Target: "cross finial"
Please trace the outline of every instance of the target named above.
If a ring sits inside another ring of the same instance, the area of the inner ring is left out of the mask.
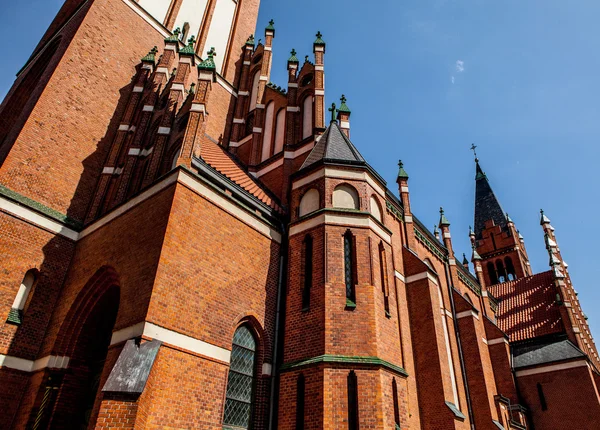
[[[181,32],[180,28],[178,26],[173,33],[174,35],[179,36],[179,35]]]
[[[212,48],[207,52],[208,57],[211,58],[212,58],[217,55],[214,47],[210,47]]]
[[[272,18],[269,22],[269,25],[272,26],[276,23],[275,22]]]
[[[399,160],[398,163],[399,168],[403,168],[403,164],[402,160]]]
[[[444,210],[443,207],[440,207],[440,211],[439,209],[440,215],[442,215],[444,214]]]
[[[295,49],[292,49],[291,54],[292,56],[296,56],[297,53]]]
[[[159,51],[158,50],[157,46],[154,46],[150,52],[151,54],[155,54]]]
[[[336,122],[336,111],[337,113],[336,104],[334,103],[332,103],[331,108],[327,109],[331,112],[331,123]]]
[[[316,37],[320,39],[321,37],[322,39],[322,34],[319,30],[316,35]]]
[[[196,41],[196,39],[194,35],[192,35],[188,40],[188,42],[189,46],[193,46]]]
[[[470,148],[470,150],[472,150],[474,154],[476,161],[478,160],[477,156],[476,151],[477,146],[473,143]]]
[[[341,99],[340,97],[341,103],[346,103],[347,99],[346,99],[345,95],[342,94]]]
[[[305,57],[305,62],[309,62],[309,57],[307,54]]]

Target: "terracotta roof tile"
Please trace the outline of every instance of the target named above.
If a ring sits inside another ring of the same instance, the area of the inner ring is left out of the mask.
[[[267,205],[281,213],[282,210],[278,203],[267,193],[257,181],[253,178],[220,146],[210,141],[204,141],[201,148],[201,156],[204,161],[213,168]]]
[[[546,335],[565,332],[559,309],[556,303],[556,291],[551,270],[528,277],[495,285],[488,287],[491,293],[499,300],[498,319],[498,325],[504,332],[508,334],[512,342],[524,340]]]

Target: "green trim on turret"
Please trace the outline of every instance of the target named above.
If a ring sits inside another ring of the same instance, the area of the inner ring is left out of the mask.
[[[293,50],[290,52],[291,55],[289,59],[288,58],[288,63],[299,63],[299,61],[297,57],[296,58],[297,53],[295,49],[291,49]]]
[[[189,39],[188,41],[188,45],[187,45],[179,51],[180,56],[181,55],[188,55],[195,56],[195,52],[194,45],[196,41],[196,37],[192,35]]]
[[[406,370],[401,367],[376,357],[370,356],[349,356],[325,354],[319,356],[293,362],[289,363],[283,364],[280,369],[282,372],[307,367],[315,366],[321,364],[333,364],[362,365],[370,367],[381,367],[405,377],[409,376]]]
[[[403,163],[400,159],[398,163],[399,169],[397,178],[400,179],[408,179],[409,177],[407,173],[403,167]]]
[[[16,325],[20,325],[22,322],[22,311],[18,309],[14,308],[11,308],[9,312],[8,317],[6,321],[8,323]]]
[[[245,41],[245,45],[252,46],[254,47],[255,43],[255,39],[253,34],[251,34],[248,38],[246,42]]]
[[[442,207],[440,207],[440,218],[439,225],[440,227],[445,226],[449,226],[450,224],[449,220],[447,218],[444,213],[444,211]]]
[[[216,52],[213,46],[207,53],[207,58],[203,61],[197,66],[199,70],[216,71],[216,65],[214,61],[214,56],[216,56]]]
[[[174,30],[172,35],[164,39],[164,42],[169,43],[178,43],[179,41],[179,36],[181,32],[180,28],[179,27]]]
[[[325,46],[326,44],[324,40],[322,38],[322,34],[319,30],[316,35],[316,39],[314,43],[315,46]]]
[[[349,108],[346,103],[347,101],[345,95],[342,95],[340,99],[341,104],[337,111],[340,113],[344,113],[351,114],[351,110]]]
[[[155,45],[150,52],[140,60],[143,62],[146,62],[155,63],[155,56],[158,51],[158,49]]]

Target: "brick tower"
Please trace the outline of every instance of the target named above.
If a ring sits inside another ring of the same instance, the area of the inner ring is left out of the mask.
[[[575,428],[592,429],[598,423],[598,355],[548,218],[541,218],[552,270],[532,276],[523,239],[502,209],[476,159],[476,217],[471,263],[456,260],[449,219],[442,209],[433,234],[417,218],[410,203],[409,176],[400,161],[395,194],[350,141],[350,109],[345,95],[327,113],[325,83],[326,41],[317,31],[309,58],[292,49],[286,62],[276,57],[276,24],[272,19],[255,39],[259,0],[67,0],[25,66],[0,109],[0,428],[256,429],[493,429],[564,428],[562,418]],[[287,86],[271,82],[272,64],[287,65]]]

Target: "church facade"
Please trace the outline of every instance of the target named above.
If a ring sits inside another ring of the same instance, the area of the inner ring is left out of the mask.
[[[470,262],[454,253],[449,219],[441,208],[438,230],[429,231],[411,210],[408,171],[400,161],[396,185],[389,184],[368,164],[350,138],[351,111],[343,95],[338,106],[325,104],[326,37],[317,32],[311,57],[299,59],[294,49],[287,60],[288,82],[282,87],[269,82],[274,58],[275,23],[271,21],[259,38],[254,36],[260,0],[67,0],[24,67],[0,108],[0,428],[28,429],[115,428],[287,429],[596,429],[600,424],[600,359],[549,219],[543,212],[539,218],[549,256],[549,271],[533,274],[522,236],[497,199],[478,159],[475,165],[475,219]]]

